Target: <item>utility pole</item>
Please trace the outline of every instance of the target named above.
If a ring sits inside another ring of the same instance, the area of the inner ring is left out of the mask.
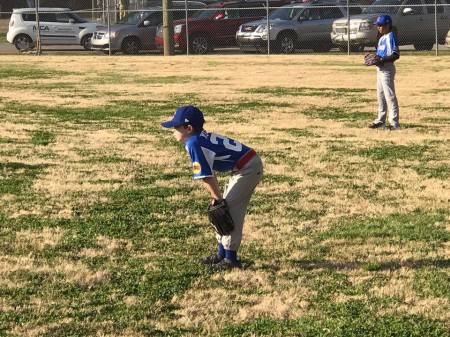
[[[36,25],[36,55],[41,55],[41,40],[40,29],[39,10],[39,0],[37,0],[35,1],[35,5]]]
[[[170,10],[172,6],[171,5],[171,0],[164,0],[162,1],[163,9],[163,27],[164,49],[164,56],[174,55],[173,54],[173,19],[172,21],[173,16]]]

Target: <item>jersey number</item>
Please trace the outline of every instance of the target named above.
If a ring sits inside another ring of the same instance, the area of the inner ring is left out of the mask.
[[[210,139],[211,143],[217,145],[219,144],[219,139],[223,141],[223,145],[226,149],[238,152],[242,151],[242,145],[240,142],[232,140],[226,137],[212,133],[211,132]]]

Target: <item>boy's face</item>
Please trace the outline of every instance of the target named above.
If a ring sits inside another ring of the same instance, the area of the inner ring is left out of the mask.
[[[388,25],[384,25],[382,26],[377,26],[378,32],[383,35],[389,33],[389,27]]]
[[[174,129],[173,134],[176,140],[180,142],[184,142],[186,140],[192,135],[193,131],[194,131],[192,126],[190,125],[181,125],[183,126],[178,126],[174,127]]]

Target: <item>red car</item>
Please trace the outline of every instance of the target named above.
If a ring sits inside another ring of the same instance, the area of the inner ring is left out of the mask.
[[[266,16],[266,0],[261,0],[239,1],[235,0],[213,4],[204,9],[197,12],[192,17],[188,18],[187,24],[189,33],[189,43],[190,51],[195,54],[205,54],[211,51],[216,47],[225,47],[236,46],[236,33],[240,25]],[[174,30],[174,46],[175,50],[186,51],[187,42],[186,39],[186,20],[177,20],[173,22]],[[163,49],[163,37],[162,26],[159,26],[155,37],[155,44],[159,49]],[[290,0],[269,0],[270,7],[278,7],[291,2]]]

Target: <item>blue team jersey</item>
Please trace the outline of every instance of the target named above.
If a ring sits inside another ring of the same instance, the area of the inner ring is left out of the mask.
[[[379,57],[383,58],[389,56],[390,56],[395,53],[399,55],[399,51],[397,39],[394,33],[392,31],[380,37],[378,44],[376,53]]]
[[[191,158],[194,177],[194,179],[209,177],[214,175],[213,170],[217,171],[224,172],[233,170],[238,160],[249,151],[252,149],[239,142],[223,136],[213,133],[207,133],[204,129],[203,131],[188,138],[185,143],[185,147]]]

